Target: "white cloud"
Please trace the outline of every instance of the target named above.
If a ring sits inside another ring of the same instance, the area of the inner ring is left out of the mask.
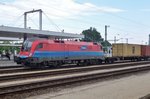
[[[29,10],[36,9],[41,9],[47,14],[53,18],[57,18],[78,17],[80,15],[91,15],[97,12],[109,12],[113,13],[115,12],[119,12],[123,11],[123,10],[115,8],[109,7],[99,7],[93,4],[89,3],[85,3],[81,4],[77,3],[73,0],[41,0],[16,0],[13,2],[4,4],[0,4],[0,15],[4,14],[8,15],[8,12],[10,16],[16,16],[22,12],[22,13]]]
[[[84,6],[88,6],[88,9],[91,9],[91,11],[104,12],[115,13],[119,12],[123,12],[124,10],[116,8],[104,6],[100,7],[94,5],[90,3],[85,3]]]

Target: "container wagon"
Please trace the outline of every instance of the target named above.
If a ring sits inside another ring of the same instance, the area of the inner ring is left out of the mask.
[[[148,60],[150,57],[150,46],[146,45],[131,44],[119,43],[115,44],[112,44],[112,58],[114,58],[116,60],[129,60],[133,61]]]
[[[142,56],[144,60],[148,60],[150,57],[150,46],[148,45],[141,45],[141,56]]]
[[[119,44],[113,44],[112,47],[112,57],[114,57],[120,60],[140,60],[142,58],[141,55],[141,45],[133,44],[117,43]]]

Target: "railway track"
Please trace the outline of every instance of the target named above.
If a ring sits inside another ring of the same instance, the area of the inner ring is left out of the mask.
[[[0,74],[6,74],[11,73],[22,72],[28,70],[28,69],[23,68],[25,67],[12,67],[14,68],[11,67],[9,68],[4,68],[0,69]]]
[[[2,66],[0,66],[0,69],[5,69],[14,68],[18,68],[23,67],[21,65],[11,66],[5,66],[5,64]]]
[[[116,64],[103,65],[99,65],[84,67],[68,68],[67,68],[51,69],[53,70],[49,69],[49,70],[44,69],[46,70],[33,70],[35,71],[30,70],[26,71],[28,70],[24,70],[24,72],[13,73],[7,74],[9,73],[3,74],[1,74],[0,77],[0,82],[10,81],[14,80],[18,81],[17,80],[29,79],[42,77],[58,75],[63,74],[61,75],[72,73],[77,73],[86,72],[98,70],[111,69],[116,68],[131,67],[136,66],[142,64],[140,65],[145,64],[149,64],[150,62],[134,62],[130,63],[126,63]]]
[[[26,68],[22,66],[6,66],[0,67],[0,74],[4,74],[15,73],[24,72],[33,71],[37,71],[41,70],[39,71],[44,70],[50,70],[55,69],[70,68],[75,68],[82,67],[84,66],[70,65],[72,66],[68,65],[70,66],[66,65],[68,66],[63,66],[59,67],[55,68],[57,67],[47,68],[49,67],[41,69],[39,69],[41,68],[37,69]],[[139,64],[141,64],[145,62],[146,62],[148,61],[143,61],[141,62],[118,62],[113,64],[112,66],[116,65],[117,64],[123,65],[124,64],[136,64],[134,65]],[[111,64],[109,64],[104,64],[99,66],[102,68],[105,66],[109,65]],[[109,66],[108,67],[109,69]]]
[[[0,82],[0,96],[4,96],[8,94],[14,94],[19,92],[27,91],[35,89],[39,89],[45,87],[53,87],[59,85],[68,84],[72,84],[72,83],[84,81],[101,78],[113,76],[124,74],[131,73],[139,71],[148,70],[150,69],[150,65],[149,64],[150,62],[143,63],[141,62],[142,63],[129,64],[111,66],[104,66],[107,67],[104,71],[104,67],[100,68],[99,66],[99,70],[97,66],[87,67],[76,68],[57,70],[53,70],[46,73],[40,77],[39,76],[39,73],[29,74],[28,75],[32,76],[32,79],[22,79],[18,81],[13,80],[9,81],[8,81]],[[40,73],[44,73],[44,71]],[[31,77],[27,76],[25,77],[29,77],[29,78]],[[0,77],[1,79],[3,76]],[[39,77],[37,77],[34,76],[38,76]],[[49,73],[51,74],[46,74]],[[22,76],[18,77],[19,78]],[[2,81],[2,79],[0,80],[1,81]],[[10,77],[9,79],[11,79]],[[95,69],[92,69],[93,68]]]

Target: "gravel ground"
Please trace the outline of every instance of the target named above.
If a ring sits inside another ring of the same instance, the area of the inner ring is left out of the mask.
[[[128,77],[124,77],[119,79],[116,79],[108,81],[99,82],[99,83],[83,85],[78,87],[71,88],[67,88],[58,92],[49,92],[51,93],[41,95],[28,98],[26,99],[138,99],[150,93],[150,85],[149,87],[150,81],[150,72],[146,72],[148,73],[133,75]]]

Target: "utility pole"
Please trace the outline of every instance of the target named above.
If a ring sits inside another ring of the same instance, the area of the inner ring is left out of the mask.
[[[105,25],[105,41],[107,41],[107,28],[111,26],[107,25]]]
[[[27,13],[25,11],[24,16],[24,27],[26,30],[27,26]]]
[[[33,9],[32,11],[24,12],[24,27],[26,30],[27,26],[27,14],[37,12],[39,12],[39,30],[42,30],[42,10],[41,9],[35,10]],[[25,32],[24,37],[24,42],[27,38],[27,34]]]
[[[128,38],[126,38],[126,42],[128,45]]]
[[[116,35],[114,38],[114,42],[115,44],[117,40],[116,39]]]
[[[39,30],[42,30],[42,10],[41,9],[35,10],[33,9],[32,11],[24,12],[24,28],[27,28],[27,14],[37,12],[39,12]]]

